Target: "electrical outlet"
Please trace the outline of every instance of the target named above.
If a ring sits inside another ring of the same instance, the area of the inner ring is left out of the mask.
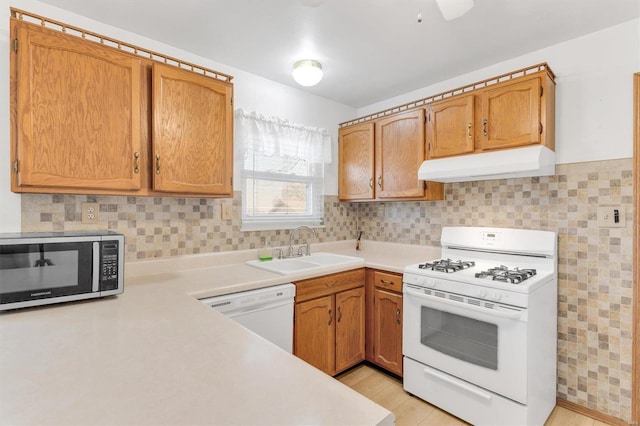
[[[600,227],[612,228],[625,227],[625,218],[624,211],[622,206],[598,206],[597,211],[597,226]]]
[[[81,215],[81,220],[83,224],[97,224],[98,220],[99,204],[97,203],[93,203],[85,202],[87,203],[82,203],[81,208],[82,208]]]
[[[230,203],[223,203],[222,206],[222,219],[225,220],[232,220],[233,218],[233,205]]]

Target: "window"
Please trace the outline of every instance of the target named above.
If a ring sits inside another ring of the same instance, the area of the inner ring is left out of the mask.
[[[242,230],[259,230],[292,228],[300,225],[319,226],[323,224],[324,199],[323,185],[324,165],[331,157],[331,137],[325,130],[306,127],[276,118],[267,118],[255,113],[248,113],[240,109],[235,112],[235,142],[236,174],[239,188],[242,193]]]

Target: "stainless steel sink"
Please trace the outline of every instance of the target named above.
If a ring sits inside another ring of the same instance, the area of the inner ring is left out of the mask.
[[[363,261],[361,258],[322,252],[314,253],[309,256],[305,256],[293,258],[279,259],[263,262],[256,260],[246,261],[247,264],[254,267],[285,275],[293,273],[325,268],[333,266],[346,266],[352,263],[354,267],[362,266]]]

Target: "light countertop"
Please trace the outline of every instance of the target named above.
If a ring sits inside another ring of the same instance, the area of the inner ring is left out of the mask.
[[[309,278],[310,274],[282,275],[257,269],[243,263],[256,257],[257,249],[239,252],[199,255],[126,263],[125,293],[115,297],[0,313],[0,424],[121,424],[253,424],[307,424],[356,425],[393,424],[393,414],[330,377],[199,302],[199,298],[264,287]],[[439,257],[439,248],[364,241],[362,251],[355,252],[355,241],[311,245],[314,251],[328,251],[362,258],[362,265],[401,273],[404,266]],[[313,276],[339,272],[340,268],[328,267]]]

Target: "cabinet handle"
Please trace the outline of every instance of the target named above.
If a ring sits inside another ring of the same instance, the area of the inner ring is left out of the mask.
[[[369,187],[372,188],[373,188],[373,178],[370,178],[369,183]]]
[[[341,322],[342,314],[340,305],[337,310],[338,310],[338,315],[337,322]]]
[[[472,137],[472,123],[468,123],[468,138],[471,139]]]
[[[487,119],[483,119],[482,123],[483,127],[483,135],[486,136],[488,135],[487,129],[488,121]]]
[[[329,312],[329,318],[328,325],[331,325],[333,320],[333,314],[332,309],[329,309],[328,314]]]
[[[396,318],[397,324],[400,324],[401,323],[400,314],[401,312],[399,308],[397,308],[396,311]]]
[[[134,155],[134,173],[138,174],[140,170],[139,168],[140,164],[140,156],[139,152],[135,152]]]
[[[158,153],[156,156],[156,174],[160,175],[160,156]]]
[[[392,285],[394,284],[393,281],[389,281],[384,279],[380,279],[380,282],[383,284],[388,285]]]
[[[383,176],[379,175],[377,181],[377,182],[379,189],[382,189],[382,177]]]

